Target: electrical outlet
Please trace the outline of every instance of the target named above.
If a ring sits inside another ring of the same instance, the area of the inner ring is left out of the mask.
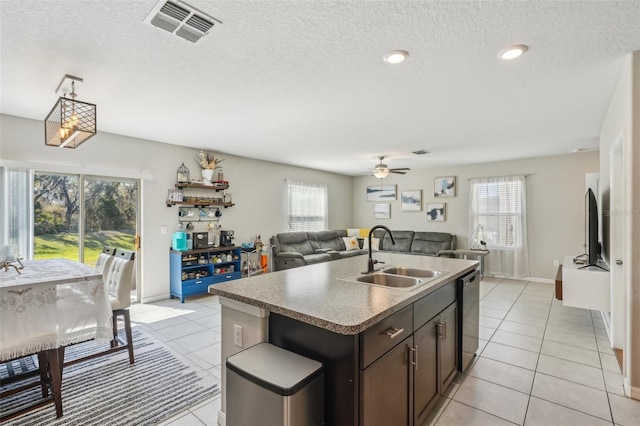
[[[167,233],[167,226],[165,225],[161,225],[160,234],[162,235],[166,235]]]
[[[558,267],[559,265],[559,261],[558,259],[554,259],[553,262],[554,267]]]
[[[234,324],[234,345],[235,345],[242,348],[243,346],[243,339],[242,326],[237,324]]]

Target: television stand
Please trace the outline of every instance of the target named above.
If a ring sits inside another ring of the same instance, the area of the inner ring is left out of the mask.
[[[610,270],[601,265],[599,263],[586,264],[578,268],[578,269],[582,269],[590,267],[594,267],[599,268],[607,272]]]
[[[580,266],[573,263],[573,257],[565,256],[562,268],[562,302],[564,306],[569,306],[608,312],[610,311],[610,273],[601,265],[590,265]]]

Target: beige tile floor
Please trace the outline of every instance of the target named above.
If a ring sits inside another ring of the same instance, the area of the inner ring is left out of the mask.
[[[613,352],[609,347],[599,312],[566,307],[553,298],[553,284],[487,278],[481,284],[480,319],[480,348],[472,366],[463,374],[458,375],[428,422],[433,425],[581,425],[640,425],[640,402],[623,397],[622,377]],[[183,305],[176,299],[149,304],[132,305],[132,321],[184,356],[194,367],[206,370],[214,382],[219,383],[221,370],[220,343],[220,306],[215,295],[188,299]],[[216,425],[220,402],[220,395],[201,403],[166,421],[163,425],[180,426]]]
[[[458,374],[430,420],[430,425],[528,425],[640,425],[640,402],[623,397],[622,378],[614,353],[609,347],[603,322],[599,312],[567,307],[554,298],[552,284],[485,278],[481,284],[480,321],[480,348],[472,366],[463,374]]]

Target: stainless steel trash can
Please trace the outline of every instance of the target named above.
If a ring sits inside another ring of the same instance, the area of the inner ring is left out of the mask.
[[[268,343],[260,343],[229,357],[226,362],[226,425],[231,426],[245,426],[266,425],[279,426],[324,425],[324,382],[323,365],[319,362],[304,357]]]

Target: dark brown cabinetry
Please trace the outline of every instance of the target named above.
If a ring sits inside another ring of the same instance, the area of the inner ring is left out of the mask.
[[[416,349],[416,363],[414,384],[414,424],[421,425],[457,372],[457,305],[453,302],[450,306],[414,333],[414,342]]]
[[[327,424],[372,426],[381,425],[421,425],[456,373],[458,358],[458,341],[457,307],[455,282],[451,282],[377,323],[355,336],[342,335],[276,314],[271,312],[269,323],[270,343],[322,362],[325,368],[325,420]]]
[[[411,411],[411,370],[409,366],[408,354],[413,346],[413,338],[410,336],[404,340],[360,373],[361,385],[361,403],[360,424],[367,425],[401,425],[410,424],[409,418]]]

